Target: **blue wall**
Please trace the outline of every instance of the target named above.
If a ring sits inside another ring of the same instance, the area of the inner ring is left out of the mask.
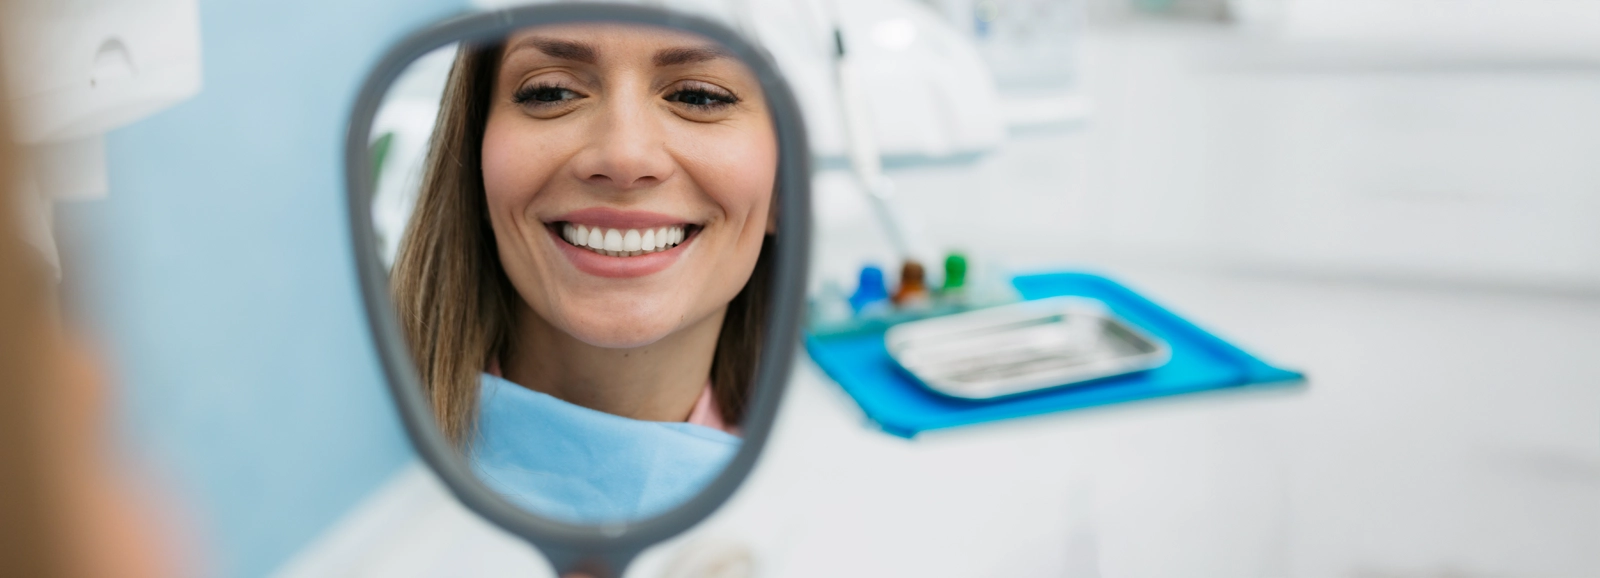
[[[60,219],[70,247],[67,285],[103,332],[117,372],[128,444],[159,468],[197,517],[211,567],[223,576],[265,577],[412,457],[383,388],[373,347],[365,333],[346,235],[340,147],[348,108],[366,68],[402,33],[465,8],[462,0],[275,0],[271,1],[202,1],[204,87],[199,96],[108,136],[110,195],[106,200],[64,207]]]

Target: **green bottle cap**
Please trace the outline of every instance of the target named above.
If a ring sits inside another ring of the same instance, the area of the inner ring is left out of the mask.
[[[942,290],[947,290],[958,289],[964,286],[967,267],[966,257],[959,253],[951,253],[946,257],[944,265],[945,271],[945,276]]]

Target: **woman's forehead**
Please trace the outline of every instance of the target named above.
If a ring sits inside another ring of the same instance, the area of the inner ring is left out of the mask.
[[[722,45],[705,37],[684,31],[650,26],[616,23],[586,23],[531,27],[512,34],[506,44],[505,58],[510,59],[524,57],[548,58],[586,64],[622,63],[646,63],[658,67],[694,64],[725,59],[737,61]]]

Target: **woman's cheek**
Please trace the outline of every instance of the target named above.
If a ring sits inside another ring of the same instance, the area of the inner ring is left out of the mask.
[[[508,190],[514,189],[508,181],[512,181],[512,169],[516,156],[509,151],[508,143],[501,132],[495,130],[492,121],[484,137],[482,152],[482,172],[485,190],[491,205],[497,204]]]
[[[556,169],[557,160],[565,155],[554,149],[553,144],[573,141],[548,127],[530,126],[522,119],[512,118],[498,121],[491,117],[485,132],[482,149],[481,169],[490,203],[525,202],[548,180]]]
[[[731,211],[743,215],[752,224],[759,225],[764,232],[766,218],[763,210],[770,201],[776,181],[777,158],[776,146],[767,139],[751,139],[738,142],[724,151],[721,157],[724,161],[713,172],[721,182],[719,187],[724,193],[726,200],[723,205]]]

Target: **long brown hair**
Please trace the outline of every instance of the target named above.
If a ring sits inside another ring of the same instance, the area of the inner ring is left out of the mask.
[[[479,373],[507,351],[512,341],[520,298],[502,268],[489,220],[481,167],[481,150],[502,44],[462,45],[449,75],[430,146],[419,196],[400,246],[391,276],[394,298],[406,336],[439,425],[453,443],[464,445],[475,423]],[[767,236],[749,282],[729,304],[718,340],[709,378],[725,423],[740,424],[755,371],[767,316],[774,238]]]

